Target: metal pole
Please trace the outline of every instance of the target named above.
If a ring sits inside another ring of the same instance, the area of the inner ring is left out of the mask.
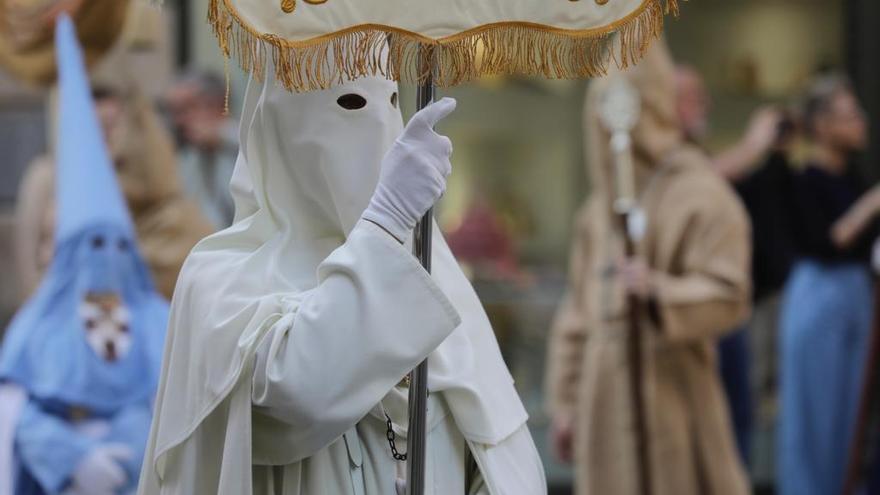
[[[407,495],[423,495],[425,491],[426,451],[426,425],[428,390],[428,377],[427,358],[412,371],[409,395],[409,423],[407,441]],[[433,207],[423,217],[414,230],[413,252],[423,266],[430,274],[431,268],[433,213]],[[428,77],[417,89],[417,107],[420,111],[434,100],[434,86],[430,71]],[[431,57],[429,53],[427,57],[421,57],[424,63],[430,63]]]

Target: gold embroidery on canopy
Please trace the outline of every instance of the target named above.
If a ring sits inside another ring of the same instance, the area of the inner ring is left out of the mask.
[[[281,0],[281,7],[282,11],[286,13],[291,13],[295,11],[296,5],[296,0]],[[302,0],[307,3],[313,5],[320,5],[325,3],[329,0]]]

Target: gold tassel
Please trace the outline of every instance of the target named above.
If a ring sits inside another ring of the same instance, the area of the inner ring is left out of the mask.
[[[257,33],[223,0],[210,0],[208,16],[224,56],[236,58],[243,70],[261,81],[269,58],[275,68],[275,77],[289,90],[300,92],[327,88],[335,84],[367,75],[377,75],[409,83],[421,83],[429,77],[428,72],[420,72],[420,66],[431,70],[435,85],[446,87],[474,80],[482,76],[506,74],[537,75],[552,79],[568,79],[592,77],[606,73],[610,61],[623,69],[642,58],[652,40],[661,36],[665,14],[678,15],[680,0],[646,0],[640,11],[604,30],[581,34],[521,23],[500,23],[484,26],[440,42],[425,40],[410,33],[390,27],[353,28],[314,39],[307,43],[292,43],[275,35]],[[422,64],[418,58],[433,50],[437,64]],[[382,55],[386,46],[390,47],[386,67]]]
[[[225,85],[226,83],[224,98],[224,106],[223,115],[228,117],[229,113],[229,106],[231,87],[231,80],[230,75],[229,60],[228,56],[224,56],[224,65]]]

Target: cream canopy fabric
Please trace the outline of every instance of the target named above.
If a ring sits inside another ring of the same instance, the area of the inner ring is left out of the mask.
[[[322,88],[365,75],[384,75],[390,78],[414,82],[423,81],[430,72],[419,67],[429,67],[435,84],[442,86],[454,85],[483,75],[511,73],[540,75],[551,78],[576,78],[602,74],[611,58],[623,67],[642,54],[651,40],[661,33],[664,13],[677,12],[677,0],[211,0],[209,16],[224,52],[239,59],[244,69],[261,76],[268,56],[278,69],[277,75],[287,88],[299,91]],[[382,60],[388,42],[392,47],[387,67]],[[433,55],[433,64],[420,64]]]

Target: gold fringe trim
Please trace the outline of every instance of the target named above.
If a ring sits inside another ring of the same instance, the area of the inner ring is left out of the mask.
[[[678,0],[644,0],[640,8],[628,16],[605,28],[582,31],[561,30],[538,24],[511,22],[491,24],[438,40],[389,26],[366,24],[298,43],[257,31],[239,16],[226,0],[210,0],[208,16],[225,57],[235,57],[244,71],[261,80],[265,74],[267,59],[273,62],[277,78],[287,89],[299,92],[320,89],[368,75],[381,75],[390,79],[411,83],[422,83],[431,76],[436,86],[447,87],[474,80],[482,76],[507,74],[534,75],[552,79],[570,79],[591,77],[604,74],[611,60],[623,69],[641,58],[653,40],[661,36],[665,14],[678,14]],[[387,62],[383,56],[387,49]]]

